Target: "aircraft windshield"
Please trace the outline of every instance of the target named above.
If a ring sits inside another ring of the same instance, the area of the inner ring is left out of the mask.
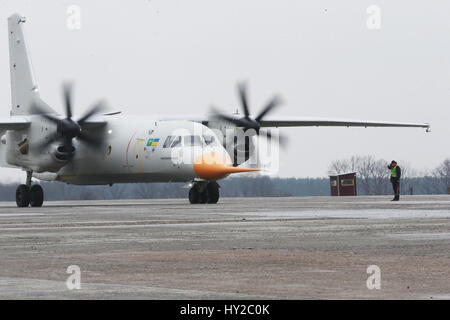
[[[173,141],[173,142],[171,146],[172,148],[177,147],[181,147],[181,141],[182,143],[181,136],[177,136]]]
[[[206,145],[214,145],[215,140],[214,136],[210,135],[204,135],[203,137]]]
[[[171,145],[175,138],[175,136],[168,136],[165,141],[163,145],[163,148],[169,148]]]
[[[202,141],[200,136],[184,136],[184,146],[187,147],[192,146],[190,147],[197,146],[202,146]]]

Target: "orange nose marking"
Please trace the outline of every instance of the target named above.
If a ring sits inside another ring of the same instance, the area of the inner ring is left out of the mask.
[[[241,168],[233,167],[231,163],[230,158],[223,154],[213,152],[211,153],[207,153],[200,156],[196,159],[193,166],[196,173],[200,178],[207,180],[218,180],[224,178],[230,174],[233,173],[249,172],[260,171],[260,169],[246,168]]]

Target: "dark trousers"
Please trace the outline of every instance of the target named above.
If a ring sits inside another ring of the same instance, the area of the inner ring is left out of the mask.
[[[395,197],[396,198],[393,198],[398,200],[400,196],[400,180],[395,178],[391,178],[391,182],[392,184]]]

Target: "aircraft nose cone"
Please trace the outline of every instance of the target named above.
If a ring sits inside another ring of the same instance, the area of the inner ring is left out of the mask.
[[[259,171],[259,169],[241,168],[233,167],[231,160],[228,154],[221,153],[215,152],[209,152],[203,154],[195,159],[193,167],[195,172],[199,178],[207,180],[218,180],[224,178],[232,173],[246,172],[250,172]]]

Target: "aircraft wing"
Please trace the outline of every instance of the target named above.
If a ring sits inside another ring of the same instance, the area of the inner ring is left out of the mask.
[[[306,118],[308,117],[296,118],[291,117],[284,119],[274,119],[268,118],[260,121],[260,127],[308,127],[314,126],[319,127],[319,126],[342,127],[411,127],[424,128],[430,131],[431,126],[427,123],[417,123],[395,122],[373,121],[362,120],[340,119],[314,118]],[[177,116],[172,116],[160,117],[160,120],[183,120],[197,122],[207,125],[214,117],[214,115],[197,116],[181,115]],[[234,116],[238,118],[242,116]]]
[[[93,129],[105,126],[107,123],[106,119],[105,118],[101,116],[96,115],[86,120],[83,124],[83,128],[92,129]]]
[[[26,118],[22,117],[10,117],[6,118],[0,118],[0,131],[13,130],[18,130],[25,129],[30,125],[30,121]]]
[[[314,126],[351,127],[411,127],[424,128],[430,131],[430,124],[426,123],[417,123],[395,122],[384,122],[376,121],[335,119],[317,118],[291,118],[287,119],[265,119],[260,121],[260,127],[299,127]]]
[[[0,118],[0,131],[13,130],[20,130],[25,129],[30,126],[30,120],[24,117],[17,117],[13,116],[15,117]],[[105,126],[107,122],[103,117],[96,116],[87,120],[84,124],[86,127],[93,128]]]
[[[169,116],[163,115],[159,116],[155,117],[160,121],[190,121],[194,122],[203,123],[204,124],[209,122],[210,121],[212,117],[207,115],[171,115]]]

